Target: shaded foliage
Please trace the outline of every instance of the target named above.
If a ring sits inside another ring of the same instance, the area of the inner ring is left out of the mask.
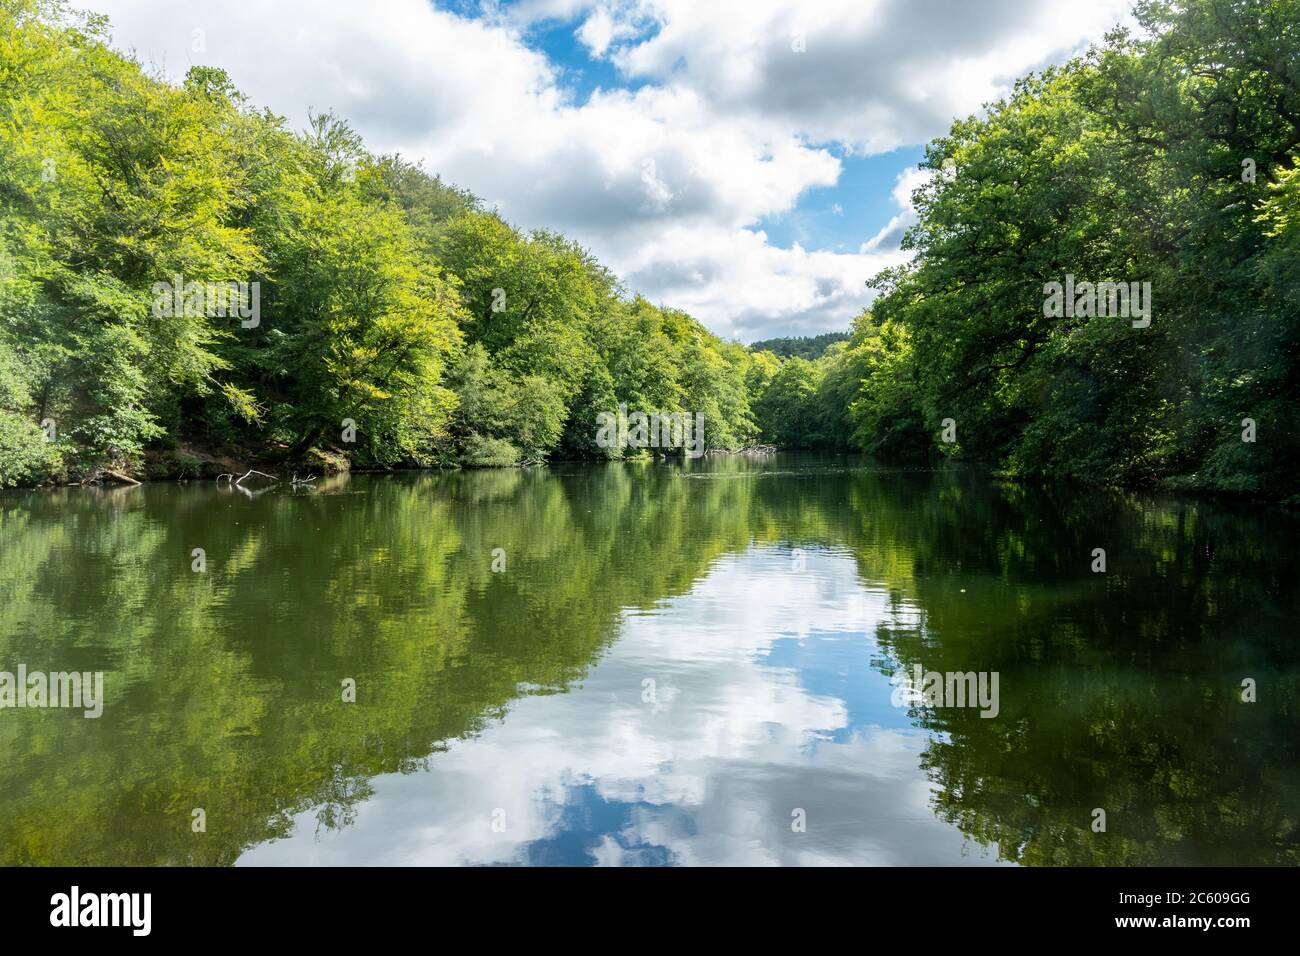
[[[814,336],[787,337],[775,338],[755,342],[749,347],[754,351],[768,351],[780,358],[800,357],[806,359],[815,359],[820,357],[834,344],[845,341],[849,338],[849,334],[844,332],[829,332]]]

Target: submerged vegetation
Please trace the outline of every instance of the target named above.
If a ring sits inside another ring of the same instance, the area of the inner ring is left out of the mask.
[[[928,146],[907,265],[871,279],[880,295],[843,342],[777,340],[787,357],[722,341],[689,316],[631,295],[584,248],[555,232],[520,232],[469,194],[397,156],[373,156],[344,120],[324,113],[300,134],[245,100],[222,70],[195,66],[179,88],[145,73],[136,61],[108,47],[103,18],[74,16],[52,0],[0,0],[0,486],[80,479],[107,467],[142,476],[226,472],[229,459],[366,466],[507,465],[551,459],[621,457],[596,441],[596,417],[624,405],[647,412],[703,414],[709,448],[736,448],[760,439],[789,447],[836,447],[920,464],[950,454],[993,461],[1012,474],[1122,485],[1155,482],[1294,498],[1300,455],[1300,165],[1300,4],[1294,0],[1182,0],[1139,4],[1143,37],[1116,32],[1084,57],[1019,82],[1012,95]],[[1089,282],[1150,282],[1151,323],[1141,329],[1116,316],[1044,314],[1043,288],[1070,275]],[[238,282],[257,290],[228,308],[157,309],[160,282],[177,291]]]

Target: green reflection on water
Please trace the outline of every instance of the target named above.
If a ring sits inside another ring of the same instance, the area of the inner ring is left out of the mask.
[[[973,708],[896,711],[899,725],[925,730],[916,770],[933,784],[929,815],[1002,858],[1028,864],[1300,863],[1297,691],[1295,519],[1274,510],[1141,496],[1021,489],[968,472],[910,473],[870,470],[852,461],[789,455],[760,463],[738,460],[343,478],[309,491],[248,495],[207,484],[0,494],[0,669],[106,671],[107,703],[99,721],[65,710],[0,710],[0,862],[7,864],[230,864],[251,848],[302,833],[304,818],[326,836],[354,824],[387,774],[438,771],[446,749],[511,720],[513,708],[536,695],[559,694],[593,727],[612,713],[604,689],[584,687],[634,617],[654,617],[676,599],[672,626],[706,647],[729,641],[728,621],[692,602],[692,589],[727,557],[736,558],[731,613],[779,599],[750,568],[795,549],[853,562],[857,588],[883,596],[887,612],[858,626],[876,673],[900,666],[1000,673],[1000,716],[985,720]],[[790,667],[812,700],[876,692],[851,674],[840,692],[813,687],[816,661]],[[786,610],[815,631],[846,627],[812,601]],[[519,861],[587,862],[581,849],[558,848]],[[856,718],[850,705],[840,741],[883,721]],[[879,833],[838,833],[838,844],[873,846]],[[710,840],[707,822],[682,829],[684,843]],[[718,788],[727,762],[716,754],[703,763]],[[1240,702],[1242,678],[1258,681],[1259,703]],[[1089,572],[1094,547],[1107,549],[1108,573]],[[1107,809],[1108,833],[1090,831],[1092,808]],[[193,807],[205,808],[208,832],[191,833]],[[341,701],[342,679],[357,681],[357,703]],[[191,550],[206,550],[207,573],[191,571]],[[527,759],[483,748],[474,761]],[[494,548],[505,549],[506,571],[492,572]],[[671,809],[689,816],[693,798],[683,794]],[[559,712],[540,700],[528,720]],[[869,831],[879,823],[855,818],[841,825]],[[809,790],[826,789],[828,776],[807,776]],[[867,851],[847,850],[847,860],[876,861]]]

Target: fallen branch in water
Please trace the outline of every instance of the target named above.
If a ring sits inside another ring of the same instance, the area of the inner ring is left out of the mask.
[[[250,469],[250,470],[233,483],[237,485],[242,484],[243,481],[249,477],[254,475],[262,477],[272,481],[278,482],[279,479],[271,475]]]
[[[243,481],[251,476],[259,476],[278,483],[279,479],[274,476],[251,469],[237,479],[236,479],[233,473],[227,473],[219,474],[216,478],[217,484],[224,478],[236,485],[240,485]]]
[[[758,457],[776,453],[778,449],[776,445],[766,444],[750,444],[737,449],[713,448],[704,453],[709,456],[731,456],[736,455],[750,457]]]
[[[141,484],[139,481],[124,473],[112,469],[100,467],[96,471],[94,475],[87,483],[101,483],[105,477],[110,478],[122,484],[130,486],[137,486]]]

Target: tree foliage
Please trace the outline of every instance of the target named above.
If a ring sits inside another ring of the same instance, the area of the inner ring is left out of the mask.
[[[1294,497],[1300,454],[1300,266],[1300,37],[1300,0],[1148,0],[1137,5],[1138,32],[1117,31],[1077,60],[1019,80],[1011,94],[929,144],[906,245],[913,260],[870,280],[879,296],[848,332],[743,345],[724,342],[686,314],[628,294],[586,248],[555,232],[519,230],[474,197],[398,156],[373,156],[345,121],[325,113],[299,133],[247,102],[221,70],[197,66],[175,87],[106,45],[102,18],[74,16],[53,0],[0,0],[0,484],[61,479],[107,464],[138,470],[149,455],[188,445],[288,461],[331,450],[365,466],[511,463],[646,454],[597,444],[597,416],[618,410],[703,414],[707,447],[735,449],[760,437],[788,447],[854,448],[919,464],[952,454],[992,461],[1010,474],[1118,485],[1153,483]],[[1043,306],[1048,286],[1069,276],[1086,283],[1150,283],[1150,324],[1084,310],[1057,316]],[[203,308],[158,315],[157,283],[245,283],[258,289],[256,322]]]
[[[779,391],[760,400],[764,435],[796,444],[835,445],[844,431],[835,425],[853,380],[860,383],[847,413],[856,442],[869,451],[923,460],[954,453],[994,461],[1013,474],[1121,485],[1151,482],[1294,497],[1300,454],[1300,284],[1297,256],[1300,138],[1300,4],[1293,0],[1175,0],[1138,4],[1139,35],[1116,31],[1081,58],[1019,81],[1011,95],[929,144],[923,167],[930,179],[913,196],[919,219],[905,240],[913,261],[874,278],[880,295],[844,347],[772,380]],[[1083,281],[1151,283],[1151,322],[1138,328],[1128,317],[1092,314],[1053,318],[1044,307],[1046,286],[1069,275]],[[955,441],[943,441],[943,421],[955,422]],[[790,392],[791,376],[806,386]]]
[[[249,104],[220,69],[196,66],[179,88],[161,81],[106,45],[102,19],[77,17],[49,0],[3,0],[0,9],[0,419],[0,483],[31,482],[87,472],[102,465],[138,470],[149,453],[186,444],[298,462],[320,447],[370,466],[457,462],[493,464],[622,454],[596,445],[596,416],[625,402],[641,411],[698,411],[706,414],[706,442],[715,448],[742,444],[755,434],[748,398],[749,352],[718,340],[690,317],[625,297],[613,276],[576,242],[546,231],[523,234],[469,195],[397,156],[374,157],[344,120],[324,113],[299,133]],[[243,282],[236,309],[186,306],[159,313],[169,289]],[[57,424],[53,442],[39,424],[48,418]]]

